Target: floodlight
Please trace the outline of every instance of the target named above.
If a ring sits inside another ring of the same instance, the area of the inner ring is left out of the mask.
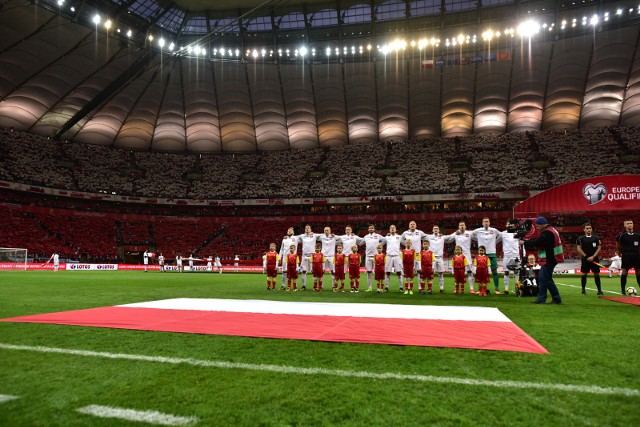
[[[531,38],[535,34],[539,33],[539,25],[535,21],[529,20],[524,22],[519,25],[517,30],[518,34],[522,37],[526,37]]]
[[[158,45],[161,47],[159,48],[163,48],[165,44],[165,40],[162,38],[160,38],[158,42]]]
[[[99,15],[97,13],[95,16],[94,14],[93,20],[94,24],[98,25],[100,23],[101,19]]]

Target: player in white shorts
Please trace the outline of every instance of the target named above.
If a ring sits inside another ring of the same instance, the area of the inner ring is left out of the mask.
[[[162,253],[159,253],[158,257],[158,261],[160,269],[160,272],[164,272],[165,270],[165,269],[164,265],[165,261],[164,257]]]
[[[287,281],[287,256],[290,252],[290,247],[295,245],[295,252],[297,252],[298,244],[298,237],[294,235],[294,227],[289,227],[287,231],[287,235],[283,237],[279,254],[281,260],[282,266],[282,279],[281,290],[285,290]]]
[[[343,252],[347,251],[351,252],[351,247],[355,244],[361,246],[365,244],[364,239],[354,234],[351,227],[349,225],[345,227],[345,234],[340,236],[336,236],[337,244],[342,244],[343,248]],[[348,262],[345,262],[345,274],[348,270]]]
[[[194,272],[193,265],[194,267],[194,257],[192,252],[189,256],[188,261],[189,266],[190,268],[190,272]]]
[[[377,252],[377,248],[378,244],[384,244],[383,236],[375,232],[375,227],[372,223],[368,227],[368,234],[364,236],[365,246],[365,269],[367,273],[368,292],[372,291],[373,276],[374,266],[374,257]]]
[[[430,250],[434,253],[435,260],[433,263],[433,271],[438,274],[440,292],[444,294],[444,272],[447,271],[447,267],[444,261],[444,245],[446,237],[440,233],[440,229],[438,225],[434,225],[432,229],[432,234],[427,235],[427,239],[430,243]]]
[[[149,262],[150,254],[148,250],[144,250],[146,251],[143,254],[144,271],[147,272]]]
[[[478,247],[483,246],[485,247],[485,252],[490,261],[490,266],[494,287],[494,294],[500,294],[498,283],[498,276],[497,251],[496,247],[498,242],[502,241],[502,235],[500,231],[490,226],[490,218],[486,217],[483,217],[482,222],[482,227],[475,229],[472,233],[472,238],[478,242]],[[504,290],[508,294],[508,288]]]
[[[323,267],[326,272],[327,268],[331,273],[332,277],[332,289],[334,288],[335,282],[335,269],[334,264],[335,250],[337,242],[337,239],[335,235],[331,233],[331,228],[327,226],[324,229],[324,233],[320,235],[318,240],[322,243],[322,247],[321,252],[325,257],[325,261]]]
[[[180,252],[178,252],[176,256],[176,266],[178,273],[182,273],[183,271],[183,261]]]
[[[414,250],[418,248],[416,252],[419,252],[422,245],[421,241],[427,238],[427,234],[422,231],[417,229],[417,225],[415,221],[409,221],[409,229],[403,232],[401,236],[401,243],[406,246],[405,243],[407,240],[411,239],[412,243],[412,247]],[[414,270],[417,271],[421,269],[420,262],[416,257]],[[403,290],[401,287],[401,291]]]
[[[471,247],[472,233],[466,229],[466,223],[463,221],[459,221],[458,230],[446,237],[446,242],[455,242],[455,245],[462,247],[462,252],[468,262],[467,271],[466,269],[467,279],[471,294],[475,294],[474,285],[474,272],[472,267],[473,263],[473,260],[471,256]]]
[[[310,260],[311,256],[315,251],[316,242],[318,241],[321,235],[312,232],[311,225],[307,224],[305,227],[305,233],[297,236],[298,241],[302,243],[302,259],[300,265],[302,290],[306,290],[307,273],[312,271],[311,261]]]
[[[506,225],[506,230],[501,232],[503,253],[503,263],[504,285],[505,293],[509,293],[510,280],[511,276],[514,276],[514,284],[517,284],[518,278],[515,271],[511,271],[506,267],[510,265],[521,264],[519,249],[519,239],[515,237],[515,233],[508,231],[513,230],[516,225],[516,219],[508,219]]]
[[[395,225],[390,225],[389,232],[384,238],[383,242],[386,246],[385,277],[385,291],[388,291],[391,273],[394,272],[398,275],[398,284],[400,289],[403,289],[402,270],[402,262],[400,258],[400,248],[402,237],[401,235],[397,234],[397,229]]]
[[[59,269],[59,254],[57,253],[53,253],[49,260],[48,259],[47,263],[52,261],[53,259],[53,271],[58,271]]]
[[[234,272],[238,272],[239,270],[239,262],[240,258],[239,255],[236,254],[234,258],[234,263],[233,268],[234,266]]]
[[[616,275],[620,275],[621,271],[621,262],[622,260],[618,251],[615,251],[615,256],[610,258],[611,262],[610,266],[608,268],[609,273],[608,274],[611,279],[615,269],[615,271]]]
[[[214,266],[217,270],[218,269],[219,274],[222,274],[222,266],[221,261],[219,256],[215,256],[214,262]]]

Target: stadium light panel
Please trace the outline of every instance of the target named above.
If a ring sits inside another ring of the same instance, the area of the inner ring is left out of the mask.
[[[303,46],[304,47],[301,47],[299,51],[300,55],[304,57],[308,52],[307,48]]]
[[[165,40],[162,38],[160,38],[158,42],[159,47],[162,48],[163,48],[165,44]]]
[[[132,30],[128,30],[126,36],[127,34],[127,37],[131,38],[132,36]]]
[[[522,37],[526,37],[530,38],[539,32],[539,26],[536,22],[532,20],[528,20],[520,24],[517,29],[518,34]]]
[[[109,18],[106,22],[105,20],[104,27],[108,30],[110,29],[112,25],[112,22]]]
[[[99,15],[97,13],[95,16],[94,14],[93,21],[95,25],[98,25],[100,23],[101,19]]]
[[[64,0],[58,0],[57,2],[58,6],[62,6],[64,4]]]

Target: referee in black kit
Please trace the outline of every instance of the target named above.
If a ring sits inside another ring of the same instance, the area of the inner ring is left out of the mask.
[[[621,294],[626,296],[626,289],[628,270],[634,268],[638,285],[640,288],[640,233],[633,233],[633,221],[629,219],[624,221],[624,226],[625,230],[616,237],[617,246],[618,250],[621,254],[622,261],[621,276]]]
[[[588,222],[583,225],[583,229],[585,234],[577,239],[577,250],[581,257],[581,271],[582,275],[581,280],[582,290],[582,294],[586,296],[586,290],[587,276],[589,272],[593,272],[596,286],[598,291],[596,295],[603,295],[601,287],[600,271],[599,260],[598,256],[601,251],[601,242],[598,236],[592,235],[593,229],[591,223]]]

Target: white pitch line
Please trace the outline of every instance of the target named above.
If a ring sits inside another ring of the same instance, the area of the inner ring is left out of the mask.
[[[568,287],[577,288],[581,289],[581,286],[576,285],[568,284],[558,282],[554,282],[558,285],[560,285]],[[620,292],[605,290],[603,290],[603,293],[609,293],[617,295],[620,295]],[[597,291],[597,289],[595,288],[586,287],[585,289],[588,290],[593,291]]]
[[[390,380],[405,380],[429,383],[437,383],[519,389],[538,389],[604,395],[640,396],[640,389],[635,389],[615,387],[606,387],[591,385],[580,385],[549,383],[542,383],[506,380],[490,380],[405,374],[389,372],[385,373],[379,373],[363,371],[340,370],[321,368],[306,368],[290,366],[259,364],[254,364],[184,358],[101,352],[39,346],[31,346],[0,343],[0,349],[72,355],[77,356],[173,364],[177,365],[181,364],[201,367],[227,369],[237,369],[288,374],[309,375],[327,375],[351,378],[360,378]]]
[[[0,403],[2,403],[17,399],[19,398],[19,396],[7,395],[0,394]]]
[[[125,420],[172,426],[181,426],[194,424],[198,422],[198,417],[192,417],[176,416],[155,411],[145,411],[123,408],[95,405],[90,405],[76,409],[77,412],[95,416],[102,418],[113,418]]]

